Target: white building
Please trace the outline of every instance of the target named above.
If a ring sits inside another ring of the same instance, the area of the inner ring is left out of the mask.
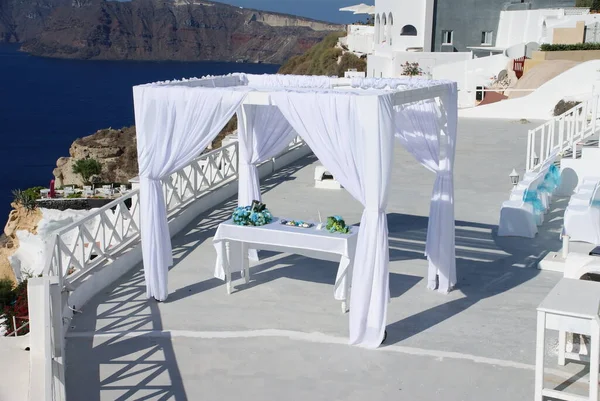
[[[587,8],[553,8],[511,11],[501,11],[496,31],[481,31],[481,45],[462,47],[468,51],[456,52],[453,43],[454,30],[442,30],[441,39],[446,46],[441,46],[442,51],[434,51],[433,41],[436,36],[434,0],[375,0],[375,6],[358,5],[343,9],[357,14],[366,13],[373,15],[374,26],[352,25],[348,26],[348,36],[341,41],[349,50],[361,55],[368,55],[368,63],[366,75],[372,77],[397,77],[403,75],[403,65],[408,62],[417,62],[425,77],[439,79],[449,79],[457,81],[459,85],[459,103],[461,107],[470,107],[476,105],[476,93],[478,88],[488,85],[491,77],[499,75],[502,70],[511,70],[511,59],[523,57],[535,50],[542,43],[553,43],[553,28],[568,28],[576,26],[577,21],[585,21],[587,25],[598,22],[595,15],[590,15]],[[600,37],[600,23],[597,30]]]

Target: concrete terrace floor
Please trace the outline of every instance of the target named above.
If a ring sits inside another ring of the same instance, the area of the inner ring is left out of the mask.
[[[495,237],[500,207],[511,189],[508,175],[513,167],[523,171],[527,130],[539,124],[510,121],[460,120],[456,164],[456,230],[458,282],[456,290],[446,296],[426,289],[427,262],[423,256],[429,206],[434,175],[415,162],[403,149],[397,146],[389,206],[391,301],[388,314],[388,341],[379,350],[371,351],[346,345],[348,319],[332,296],[337,264],[292,255],[264,253],[262,263],[252,268],[251,283],[236,280],[234,294],[228,295],[222,282],[212,277],[215,255],[211,240],[217,225],[228,217],[235,200],[204,214],[173,239],[175,264],[169,274],[170,297],[164,304],[146,300],[143,273],[141,266],[83,307],[83,313],[75,316],[67,338],[67,394],[70,400],[326,400],[448,400],[499,401],[532,399],[535,356],[536,307],[562,275],[538,270],[533,265],[549,251],[559,250],[560,201],[535,240]],[[345,190],[315,190],[313,176],[316,159],[310,156],[281,171],[263,183],[264,201],[278,217],[316,219],[318,209],[322,215],[341,214],[351,223],[358,223],[363,209]],[[559,373],[554,357],[547,363],[552,370],[550,380],[557,386],[581,370],[580,366]],[[578,382],[570,387],[587,388]],[[554,354],[550,343],[547,353]]]

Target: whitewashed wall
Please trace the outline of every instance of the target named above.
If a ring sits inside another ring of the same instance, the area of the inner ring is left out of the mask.
[[[453,53],[433,52],[379,52],[368,57],[367,77],[399,77],[402,72],[402,64],[409,62],[418,62],[425,74],[433,74],[435,66],[469,60],[473,57],[471,52],[457,52]]]
[[[375,0],[376,39],[375,50],[386,48],[398,51],[404,51],[409,47],[421,47],[426,51],[431,50],[431,39],[433,23],[433,11],[434,0]],[[402,28],[407,25],[413,25],[417,30],[417,36],[401,36]],[[383,23],[383,15],[387,23],[387,35],[386,32],[386,27]],[[393,23],[390,23],[390,14],[392,18]]]
[[[552,22],[564,17],[565,13],[565,9],[539,9],[537,10],[503,11],[500,14],[500,20],[497,33],[496,44],[497,47],[507,48],[517,44],[523,43],[536,42],[541,43],[546,42],[550,43],[552,36],[552,30],[549,26]],[[544,28],[544,22],[546,22],[546,28]]]
[[[362,25],[348,25],[348,35],[345,39],[345,43],[348,47],[349,51],[357,53],[370,54],[373,52],[375,27]]]
[[[433,79],[446,79],[456,81],[458,85],[459,93],[459,107],[471,107],[475,105],[475,92],[477,86],[482,86],[489,82],[491,77],[498,74],[501,70],[505,69],[509,60],[505,55],[496,55],[494,56],[484,57],[452,63],[437,65],[433,68]]]

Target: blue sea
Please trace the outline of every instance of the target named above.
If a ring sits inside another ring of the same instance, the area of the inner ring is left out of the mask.
[[[34,57],[18,51],[18,45],[0,45],[0,233],[5,223],[10,209],[11,189],[49,185],[58,157],[69,156],[69,147],[75,139],[89,135],[100,129],[109,127],[118,128],[134,124],[132,86],[154,81],[188,77],[198,77],[209,74],[218,75],[236,72],[261,73],[276,73],[278,65],[211,62],[149,62],[65,60]]]

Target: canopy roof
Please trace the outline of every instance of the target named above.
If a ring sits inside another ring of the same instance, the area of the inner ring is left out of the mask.
[[[248,92],[243,104],[271,104],[271,93],[291,91],[303,93],[342,94],[364,96],[383,96],[392,95],[394,105],[410,103],[442,96],[448,92],[448,85],[453,85],[452,81],[434,80],[429,80],[418,78],[381,79],[377,78],[343,78],[319,76],[252,75],[254,74],[235,73],[225,76],[208,76],[201,78],[195,78],[156,82],[137,86],[141,88],[166,88],[170,87],[203,88],[222,88],[233,91],[243,91]]]
[[[453,172],[457,119],[457,87],[455,82],[426,80],[417,78],[389,79],[347,79],[316,76],[260,75],[233,74],[226,76],[186,79],[153,83],[134,87],[134,99],[140,179],[141,235],[147,295],[162,301],[168,297],[167,272],[173,261],[164,195],[161,180],[186,166],[208,146],[234,114],[238,115],[239,161],[239,204],[246,206],[251,199],[260,199],[260,186],[256,165],[275,156],[288,145],[292,135],[299,135],[346,190],[364,206],[353,264],[344,274],[352,276],[350,304],[350,343],[372,348],[380,345],[385,329],[389,296],[389,250],[386,212],[393,155],[394,137],[424,166],[437,174],[431,202],[426,251],[429,262],[428,288],[448,293],[456,282]]]

